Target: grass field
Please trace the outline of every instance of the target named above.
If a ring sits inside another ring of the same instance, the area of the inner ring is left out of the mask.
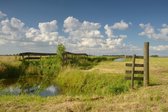
[[[53,82],[60,86],[62,89],[61,94],[57,96],[44,98],[44,97],[30,95],[10,96],[11,95],[0,96],[0,111],[17,112],[31,111],[32,112],[36,111],[53,112],[83,112],[87,111],[96,112],[109,112],[113,111],[134,112],[168,112],[168,58],[150,58],[150,87],[138,87],[134,90],[127,90],[128,83],[123,80],[125,67],[125,62],[115,62],[107,60],[106,61],[102,61],[91,68],[86,70],[82,69],[68,67],[60,72],[54,79]],[[12,64],[7,58],[5,62],[6,63],[10,62],[12,65],[17,67],[20,63],[20,62],[13,61]],[[0,67],[0,71],[3,71],[5,68]],[[33,68],[29,68],[29,72],[33,71]],[[116,94],[110,94],[112,93],[118,93]],[[137,62],[141,62],[140,60]]]

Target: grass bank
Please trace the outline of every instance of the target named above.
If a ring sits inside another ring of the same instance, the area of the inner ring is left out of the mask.
[[[113,111],[130,112],[168,112],[168,58],[150,58],[150,87],[142,87],[122,93],[115,95],[110,93],[111,90],[113,90],[109,85],[117,85],[112,83],[116,77],[120,83],[123,79],[119,79],[125,75],[121,73],[125,70],[124,64],[125,62],[102,61],[92,68],[88,70],[84,70],[69,68],[60,72],[60,74],[55,78],[53,78],[54,83],[58,84],[61,88],[60,87],[62,94],[54,97],[48,97],[44,98],[37,96],[29,96],[25,95],[17,96],[0,96],[0,110],[2,111],[17,112],[30,111],[49,112],[47,111],[56,112],[54,111],[63,112],[68,112],[72,111],[77,112],[109,112]],[[84,92],[86,94],[81,94]],[[123,86],[118,86],[121,87]]]

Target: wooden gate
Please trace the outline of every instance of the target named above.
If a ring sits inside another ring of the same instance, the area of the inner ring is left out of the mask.
[[[144,56],[136,56],[135,54],[132,56],[126,56],[126,58],[132,58],[132,63],[126,63],[125,66],[127,67],[131,67],[131,70],[126,70],[125,73],[130,75],[132,76],[126,77],[125,76],[126,80],[131,80],[131,88],[134,88],[134,80],[143,80],[144,82],[144,86],[148,86],[149,84],[149,42],[145,42],[144,45]],[[142,64],[138,64],[136,63],[136,59],[143,59],[144,61],[144,63]],[[143,67],[143,70],[136,70],[137,67]],[[139,77],[135,76],[137,74],[141,74],[143,75]]]

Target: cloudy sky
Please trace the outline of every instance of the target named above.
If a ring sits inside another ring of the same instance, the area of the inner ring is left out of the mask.
[[[63,43],[66,47],[67,51],[74,52],[83,52],[94,55],[111,54],[143,54],[143,42],[150,42],[150,54],[164,55],[168,55],[168,0],[0,0],[0,54],[13,54],[17,53],[30,51],[35,52],[56,52],[56,47],[59,43]]]

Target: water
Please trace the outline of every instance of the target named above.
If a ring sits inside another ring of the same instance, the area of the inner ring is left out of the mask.
[[[48,87],[38,94],[41,96],[45,97],[50,96],[54,96],[58,94],[58,88],[52,85]]]
[[[115,62],[122,62],[126,59],[124,58],[118,58],[113,61]]]
[[[21,93],[21,89],[17,87],[16,88],[10,87],[8,88],[7,88],[3,90],[2,89],[2,94],[6,94],[19,95]]]
[[[58,87],[54,86],[55,85],[52,85],[48,86],[48,87],[41,90],[40,91],[40,86],[31,87],[24,89],[22,89],[18,87],[10,87],[3,90],[0,90],[0,95],[21,95],[19,94],[24,93],[30,95],[38,95],[44,97],[50,96],[54,96],[58,95],[59,91],[58,92]]]

